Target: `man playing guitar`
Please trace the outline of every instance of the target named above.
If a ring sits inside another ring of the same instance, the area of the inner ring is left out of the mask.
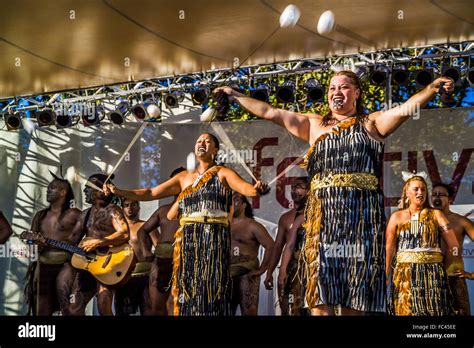
[[[106,196],[102,191],[96,188],[102,188],[107,176],[103,174],[95,174],[90,176],[84,190],[85,198],[86,202],[93,206],[83,212],[80,220],[73,229],[73,239],[78,243],[84,235],[89,238],[86,239],[79,244],[87,253],[103,247],[118,246],[128,242],[130,234],[129,227],[121,209],[116,205],[112,203],[113,195]],[[97,293],[97,298],[99,314],[104,315],[112,315],[112,305],[114,293],[114,289],[110,286],[100,283],[88,271],[78,270],[76,276],[72,290],[69,309],[72,315],[85,315],[85,309],[87,304],[93,296]]]

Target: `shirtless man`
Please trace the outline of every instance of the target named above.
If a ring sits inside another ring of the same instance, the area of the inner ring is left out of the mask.
[[[470,220],[465,217],[450,211],[449,206],[449,201],[453,194],[452,188],[448,185],[441,183],[433,186],[432,195],[432,200],[434,207],[441,210],[449,221],[451,227],[455,233],[458,242],[460,247],[459,255],[462,255],[464,237],[467,235],[471,240],[474,240],[474,225]],[[466,279],[474,280],[474,272],[465,272],[463,264],[455,264],[450,258],[446,258],[446,265],[450,287],[453,298],[453,306],[458,315],[470,315],[470,307],[468,290],[466,283]],[[446,246],[442,243],[444,255],[450,255],[445,251]]]
[[[300,227],[303,220],[304,210],[309,189],[310,188],[305,177],[296,179],[291,188],[291,196],[295,207],[282,215],[279,220],[275,246],[267,274],[264,283],[266,288],[269,290],[273,289],[273,273],[280,260],[284,248],[288,243],[290,239],[290,231],[296,222],[295,232],[298,236],[298,244],[294,251],[298,252],[301,246],[300,243],[302,231]],[[289,297],[291,292],[291,302],[292,314],[297,314],[302,308],[304,304],[304,298],[300,298],[301,291],[291,288],[298,284],[293,281],[300,279],[294,277],[293,271],[297,270],[297,260],[292,260],[289,269],[291,276],[286,276],[289,273],[285,272],[285,278],[279,276],[280,279],[286,278],[285,283],[278,284],[278,294],[281,312],[281,315],[289,315],[290,309]]]
[[[75,226],[73,232],[73,237],[77,244],[84,236],[92,238],[79,244],[87,253],[99,247],[117,246],[128,242],[130,233],[127,222],[120,207],[112,203],[113,195],[106,196],[103,192],[91,187],[86,184],[84,191],[86,202],[93,206],[82,213],[81,218]],[[83,270],[78,270],[73,284],[70,308],[70,312],[75,315],[85,315],[85,309],[87,304],[97,292],[97,298],[98,308],[100,315],[112,315],[112,305],[114,293],[114,289],[99,282],[88,272]],[[95,187],[102,187],[106,178],[105,174],[95,174],[89,177],[88,182],[92,183]]]
[[[141,315],[151,315],[151,303],[148,286],[152,262],[145,260],[145,256],[151,251],[152,244],[149,237],[139,243],[137,231],[141,228],[145,221],[139,219],[140,211],[140,205],[138,201],[122,199],[122,208],[130,230],[130,237],[129,244],[131,244],[134,251],[137,262],[130,278],[124,286],[117,288],[115,296],[115,307],[117,315],[128,315],[136,313],[138,309]]]
[[[25,290],[28,306],[28,314],[51,316],[56,310],[61,310],[63,315],[68,315],[69,297],[75,273],[70,263],[71,253],[46,245],[40,245],[39,260],[31,264],[28,270],[28,279]],[[73,207],[74,196],[71,186],[67,181],[55,176],[48,186],[46,199],[50,204],[47,208],[36,213],[32,222],[31,231],[40,233],[43,237],[59,241],[72,242],[73,229],[80,217],[81,211]]]
[[[12,235],[13,231],[8,221],[5,217],[1,211],[0,212],[0,244],[4,244],[9,238]]]
[[[258,315],[258,306],[260,282],[260,276],[267,270],[268,266],[274,246],[274,241],[264,227],[259,223],[254,220],[253,215],[252,208],[246,197],[234,192],[233,194],[234,210],[233,219],[231,223],[231,264],[230,271],[233,282],[232,307],[235,314],[238,305],[240,305],[242,315]],[[261,265],[259,265],[258,255],[260,244],[265,248],[265,254]]]
[[[138,238],[143,243],[147,243],[149,236],[152,238],[153,234],[157,233],[157,227],[161,228],[155,246],[155,257],[153,261],[149,281],[149,292],[151,300],[153,314],[164,316],[173,314],[173,302],[170,296],[171,287],[170,289],[173,266],[173,250],[174,236],[179,227],[179,221],[175,220],[168,220],[167,214],[174,202],[174,201],[169,204],[163,205],[156,210],[153,214],[142,226],[138,232]],[[170,178],[185,170],[181,167],[176,169],[171,173]],[[147,259],[153,259],[153,255],[149,254]]]

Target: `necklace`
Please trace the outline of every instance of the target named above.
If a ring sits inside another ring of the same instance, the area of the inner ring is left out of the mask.
[[[197,171],[198,175],[193,183],[192,187],[194,187],[199,183],[201,179],[208,170],[214,166],[215,165],[212,165],[210,166],[205,170],[201,173],[200,174],[198,169]]]

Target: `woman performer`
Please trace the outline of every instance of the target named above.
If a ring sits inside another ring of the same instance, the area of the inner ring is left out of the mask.
[[[292,134],[308,142],[311,147],[306,157],[307,169],[312,182],[305,213],[305,223],[306,233],[304,251],[307,275],[306,302],[314,315],[334,315],[334,305],[340,305],[342,315],[360,315],[366,312],[384,312],[386,308],[384,263],[384,240],[385,222],[382,191],[379,187],[379,180],[382,174],[383,139],[392,133],[409,118],[409,110],[417,110],[426,105],[442,86],[449,92],[453,90],[453,81],[447,78],[438,78],[402,105],[385,111],[364,114],[361,83],[357,75],[350,71],[342,71],[335,74],[331,79],[327,96],[330,110],[327,115],[302,114],[275,108],[266,103],[248,97],[228,87],[217,88],[214,92],[224,91],[234,101],[256,116],[269,120],[285,128]],[[334,247],[340,247],[346,253],[332,252]]]
[[[197,169],[191,172],[182,172],[165,182],[153,188],[132,190],[128,191],[119,189],[112,185],[103,188],[131,200],[146,201],[179,195],[176,204],[170,210],[169,217],[178,210],[181,228],[177,231],[174,251],[173,280],[172,293],[174,301],[174,315],[231,315],[230,240],[229,221],[232,215],[232,190],[246,196],[252,197],[266,190],[266,185],[259,181],[253,185],[244,181],[236,172],[223,166],[217,166],[214,160],[219,148],[219,141],[213,134],[205,133],[200,135],[195,144],[195,153],[198,163]]]
[[[401,209],[391,215],[386,232],[386,276],[390,277],[392,262],[395,255],[395,266],[393,270],[389,312],[395,315],[416,316],[423,315],[438,316],[451,314],[451,307],[448,301],[448,290],[447,275],[444,268],[442,251],[440,246],[441,238],[446,242],[447,249],[453,258],[460,258],[460,256],[455,256],[459,246],[455,235],[442,211],[430,207],[427,198],[427,186],[423,174],[416,174],[407,179],[404,186],[401,201]]]

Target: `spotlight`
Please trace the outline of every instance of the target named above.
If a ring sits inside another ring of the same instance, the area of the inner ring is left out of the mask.
[[[384,85],[386,82],[387,77],[387,73],[384,71],[377,69],[372,71],[370,77],[370,81],[374,84],[380,86]]]
[[[258,100],[265,102],[268,102],[269,97],[271,89],[270,88],[267,84],[260,84],[256,89],[251,91],[250,94],[251,97]]]
[[[175,91],[164,95],[164,102],[168,109],[178,108],[179,107],[179,103],[183,101],[184,99],[184,93],[181,91]]]
[[[200,105],[204,104],[208,101],[209,89],[206,87],[199,87],[199,88],[195,90],[192,94],[192,101],[194,105]]]
[[[56,126],[58,129],[70,127],[72,124],[72,116],[66,115],[57,115],[56,118],[55,123],[56,121]]]
[[[321,85],[317,80],[313,78],[310,78],[305,81],[304,87],[306,88],[307,92],[307,101],[310,102],[320,102],[323,100],[324,94],[324,90]]]
[[[20,113],[16,112],[12,113],[6,114],[4,116],[5,123],[8,131],[12,131],[23,128],[21,120]]]
[[[470,86],[470,87],[474,87],[474,68],[470,68],[467,73],[467,80]]]
[[[83,125],[87,127],[96,125],[100,124],[100,114],[103,113],[103,107],[99,105],[99,106],[94,105],[96,104],[90,104],[81,111],[81,117]]]
[[[129,111],[130,107],[129,103],[127,101],[123,101],[118,104],[116,109],[108,113],[107,116],[112,123],[116,125],[122,125],[125,119],[125,114]]]
[[[397,69],[392,71],[392,82],[396,85],[404,85],[408,83],[409,79],[409,71],[404,69]]]
[[[433,73],[432,69],[423,69],[419,70],[415,70],[413,73],[414,75],[414,79],[418,88],[423,87],[425,87],[430,84],[433,80]]]
[[[293,101],[294,100],[294,96],[295,84],[293,81],[287,81],[282,84],[284,85],[279,86],[276,93],[277,102],[280,103],[288,103]]]
[[[454,84],[457,85],[459,85],[461,81],[461,71],[458,67],[452,66],[444,66],[442,69],[442,76],[451,78],[454,80]]]
[[[48,126],[56,124],[55,123],[56,115],[54,111],[50,108],[44,108],[44,109],[36,111],[35,113],[39,128],[40,127]]]

